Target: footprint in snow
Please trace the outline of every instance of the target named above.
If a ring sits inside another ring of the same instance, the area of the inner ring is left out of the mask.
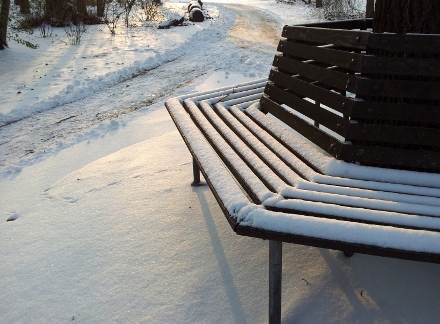
[[[8,216],[10,217],[6,220],[7,222],[14,221],[19,218],[20,215],[18,213],[14,212],[11,216]]]

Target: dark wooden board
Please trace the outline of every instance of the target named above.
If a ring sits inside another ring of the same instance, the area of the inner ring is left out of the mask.
[[[440,53],[440,39],[439,35],[433,34],[391,34],[383,33],[385,34],[371,33],[366,43],[368,47],[374,50],[384,50],[393,52],[416,53]]]
[[[315,104],[305,100],[294,94],[280,88],[271,83],[267,83],[265,90],[265,94],[270,97],[270,99],[276,102],[281,103],[304,115],[318,123],[321,124],[342,136],[344,136],[350,123],[346,119],[320,107]]]
[[[333,21],[326,21],[322,22],[312,23],[301,24],[300,26],[309,27],[332,28],[330,29],[361,29],[361,30],[369,28],[371,29],[373,26],[373,19],[369,18],[367,19],[353,19]]]
[[[376,79],[358,78],[357,88],[352,92],[359,96],[369,96],[395,98],[410,98],[417,99],[440,100],[440,82],[432,82],[400,80],[378,80]]]
[[[284,54],[291,55],[309,60],[313,60],[327,64],[342,67],[348,70],[360,72],[363,65],[363,59],[364,55],[330,48],[312,46],[305,44],[290,42],[286,40],[280,40],[277,50]]]
[[[291,26],[285,26],[283,29],[282,36],[290,40],[312,42],[318,44],[316,45],[332,44],[336,46],[342,46],[354,49],[366,50],[368,41],[370,33],[365,31],[354,31],[339,29],[329,29],[313,27]]]
[[[440,129],[430,128],[400,126],[373,124],[351,124],[346,134],[346,140],[350,141],[355,140],[376,142],[377,144],[384,143],[406,144],[411,145],[423,146],[426,148],[440,148]]]
[[[363,61],[360,70],[363,73],[371,74],[390,75],[418,76],[440,77],[440,60],[432,58],[422,58],[424,57],[416,58],[390,57],[367,55],[363,55]]]
[[[279,86],[294,92],[298,95],[312,99],[346,115],[351,115],[352,107],[359,99],[349,98],[338,93],[331,91],[319,86],[314,83],[310,83],[300,79],[296,76],[287,75],[281,72],[277,69],[272,69],[269,76],[269,80]]]
[[[310,63],[306,63],[285,57],[279,56],[277,55],[274,60],[273,65],[283,71],[289,72],[293,74],[297,74],[315,81],[317,81],[343,91],[349,91],[355,93],[357,86],[358,78],[354,76],[318,66],[314,65]]]
[[[287,233],[264,230],[248,226],[238,225],[235,229],[237,234],[247,236],[259,238],[267,240],[274,240],[303,245],[350,252],[400,259],[434,263],[440,263],[440,254],[426,253],[411,251],[392,249],[383,247],[359,244],[333,240],[312,237],[308,236],[291,234]]]
[[[440,172],[440,152],[430,151],[397,149],[388,147],[370,146],[344,145],[340,154],[340,160],[359,162],[362,164],[381,166],[392,166],[404,169],[418,169],[422,168],[431,171]]]
[[[282,121],[287,125],[317,145],[331,154],[337,156],[343,145],[335,138],[324,132],[318,128],[288,111],[269,98],[265,95],[263,95],[260,101],[263,110],[270,113]]]
[[[440,125],[440,109],[439,105],[433,105],[386,103],[370,101],[355,100],[350,114],[354,119],[359,118],[377,119],[381,120],[400,121],[431,123]]]

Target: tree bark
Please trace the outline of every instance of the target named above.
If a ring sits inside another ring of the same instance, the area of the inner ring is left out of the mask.
[[[376,0],[374,25],[373,26],[373,31],[378,33],[389,32],[401,34],[412,33],[440,34],[440,1],[436,0]]]
[[[366,5],[366,18],[373,18],[374,16],[374,0],[367,0]]]
[[[104,17],[105,5],[105,0],[97,0],[97,16],[100,17]]]
[[[86,1],[84,0],[78,0],[76,1],[77,9],[78,14],[82,17],[87,17],[88,14],[87,13]]]
[[[9,14],[10,6],[10,0],[3,0],[1,1],[0,22],[0,50],[5,49],[3,48],[8,47],[7,40],[7,30]]]

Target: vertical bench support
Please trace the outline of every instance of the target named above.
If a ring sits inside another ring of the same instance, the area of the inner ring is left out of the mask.
[[[269,324],[277,324],[281,323],[281,299],[282,277],[282,242],[270,240],[269,243]]]
[[[192,181],[191,186],[198,186],[200,183],[200,169],[197,161],[193,156],[193,183]]]

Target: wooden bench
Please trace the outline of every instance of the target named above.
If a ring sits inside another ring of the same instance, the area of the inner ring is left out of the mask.
[[[269,240],[269,323],[281,322],[281,284],[282,242],[286,242],[357,253],[427,262],[440,263],[440,218],[439,130],[440,120],[439,91],[432,93],[440,85],[438,55],[429,47],[425,63],[419,63],[412,57],[392,58],[374,55],[379,45],[393,46],[398,43],[388,37],[386,42],[364,29],[368,28],[369,21],[350,21],[331,24],[292,26],[285,27],[268,81],[258,80],[244,84],[170,99],[166,103],[166,107],[193,157],[194,184],[199,184],[201,171],[232,228],[237,234]],[[426,82],[421,100],[414,89],[401,93],[422,79]],[[406,67],[412,71],[416,65],[426,72],[415,72],[417,78],[414,82],[401,71]],[[385,83],[391,77],[384,75],[384,63],[392,75],[397,74],[396,84]],[[404,100],[386,100],[387,91],[394,91],[390,97],[405,96]],[[434,64],[432,69],[425,69],[428,63]]]

